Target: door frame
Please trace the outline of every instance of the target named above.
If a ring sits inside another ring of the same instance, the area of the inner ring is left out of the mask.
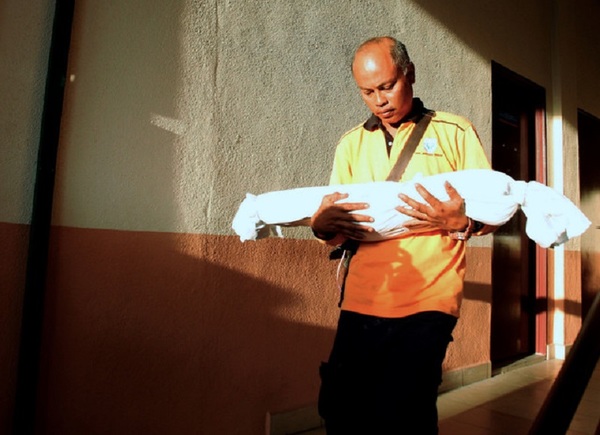
[[[544,88],[524,77],[492,60],[491,70],[492,74],[492,102],[494,97],[493,91],[496,85],[495,81],[500,80],[505,85],[518,87],[523,96],[533,106],[533,123],[534,133],[533,143],[534,149],[528,149],[529,156],[535,160],[531,167],[535,181],[545,184],[547,183],[547,170],[546,93]],[[534,281],[532,290],[535,300],[531,310],[535,317],[532,323],[535,330],[533,335],[534,343],[532,347],[535,353],[545,355],[547,351],[548,336],[547,317],[548,303],[547,299],[548,291],[548,254],[547,250],[535,244],[533,264],[536,270],[531,274]],[[492,109],[492,117],[494,108],[494,103]]]

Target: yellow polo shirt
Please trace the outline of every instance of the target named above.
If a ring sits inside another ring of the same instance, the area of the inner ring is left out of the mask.
[[[418,312],[435,310],[458,316],[461,302],[465,267],[465,243],[451,239],[445,231],[439,230],[380,242],[362,243],[352,260],[346,282],[342,309],[382,317],[404,317]],[[469,169],[491,168],[476,131],[468,119],[448,113],[437,112],[427,128],[406,169],[401,181],[410,180],[419,173],[425,176],[441,173]],[[342,137],[336,149],[330,184],[346,184],[384,181],[397,160],[406,141],[415,125],[412,121],[404,122],[397,131],[389,157],[383,131],[374,124],[373,118],[351,130]]]

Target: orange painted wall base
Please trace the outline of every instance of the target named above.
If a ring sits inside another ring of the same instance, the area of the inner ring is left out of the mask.
[[[119,433],[240,433],[264,434],[266,416],[315,405],[319,386],[318,365],[328,356],[338,316],[335,264],[327,259],[329,248],[313,240],[269,239],[241,244],[238,237],[83,229],[55,227],[52,232],[37,422],[40,434]],[[444,367],[446,371],[489,364],[490,300],[490,249],[469,247],[467,256],[468,268],[463,309]],[[3,227],[14,243],[26,228]],[[7,252],[2,260],[5,275],[9,264]],[[14,282],[19,273],[12,272]]]

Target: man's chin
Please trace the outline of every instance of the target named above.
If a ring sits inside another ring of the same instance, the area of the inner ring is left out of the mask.
[[[380,116],[381,121],[388,125],[396,125],[400,123],[402,118],[396,115],[391,115],[393,116]]]

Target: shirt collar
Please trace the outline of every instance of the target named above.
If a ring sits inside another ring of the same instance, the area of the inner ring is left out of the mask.
[[[411,111],[405,118],[402,122],[414,121],[422,115],[426,110],[422,101],[418,98],[414,98]],[[371,114],[371,115],[363,125],[365,129],[370,131],[374,131],[378,129],[383,129],[381,120],[375,114]]]

